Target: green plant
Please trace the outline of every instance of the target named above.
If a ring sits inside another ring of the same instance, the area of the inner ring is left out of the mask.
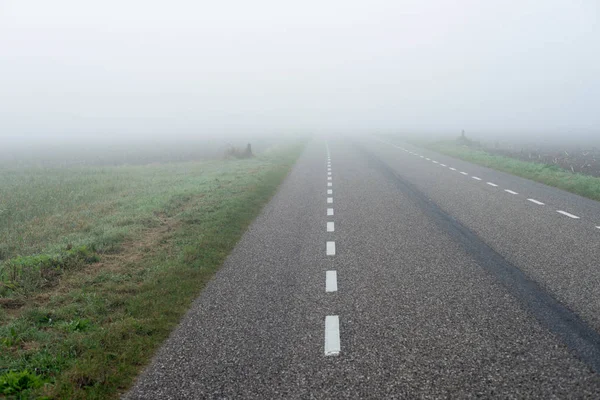
[[[44,383],[43,379],[28,370],[21,371],[10,371],[0,375],[0,394],[7,395],[7,396],[22,395],[29,390],[41,387]]]

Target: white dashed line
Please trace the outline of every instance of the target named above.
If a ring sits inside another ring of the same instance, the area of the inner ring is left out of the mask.
[[[420,158],[426,158],[424,156],[420,156]]]
[[[570,218],[575,219],[580,219],[580,217],[575,215],[561,210],[557,210],[557,212]]]
[[[335,316],[326,316],[325,323],[325,341],[324,350],[325,356],[332,356],[339,355],[340,351],[340,345],[339,322],[339,318],[336,314]]]
[[[333,216],[334,214],[334,209],[332,208],[327,208],[327,216]]]
[[[505,192],[515,195],[519,194],[518,193],[514,191],[507,189],[505,189]]]
[[[596,226],[597,229],[600,229],[600,226]]]
[[[450,167],[448,168],[451,169],[449,170],[456,171],[456,168]]]
[[[434,160],[432,160],[433,163],[438,164],[438,162]]]
[[[332,178],[333,177],[329,176],[328,175],[327,180],[332,180]]]
[[[327,185],[329,187],[333,186],[332,185],[332,182],[328,182]]]
[[[331,174],[333,173],[329,171],[327,174],[329,176],[333,175]]]
[[[333,202],[333,198],[332,197],[328,197],[327,199],[327,203],[330,204],[334,203]]]
[[[482,179],[476,176],[472,176],[472,178],[476,180],[481,181]]]
[[[440,163],[440,166],[445,167],[447,167],[447,165]]]
[[[533,199],[529,198],[531,199],[526,199],[529,201],[536,204],[540,205],[544,205],[545,204],[537,200]]]
[[[467,175],[469,174],[466,172],[459,172],[462,174],[466,176]]]
[[[331,195],[332,193],[332,189],[328,189],[327,192],[328,195]]]
[[[326,246],[326,254],[329,256],[334,256],[336,251],[335,248],[335,242],[333,241],[327,241]]]
[[[491,182],[487,182],[487,184],[494,187],[498,187],[498,185]]]
[[[431,159],[429,158],[425,158],[426,160],[431,161]]]
[[[327,232],[334,232],[334,222],[327,222]]]
[[[337,272],[335,271],[326,271],[326,292],[336,292],[337,290]]]

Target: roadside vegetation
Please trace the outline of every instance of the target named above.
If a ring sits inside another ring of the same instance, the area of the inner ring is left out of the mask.
[[[600,177],[593,176],[568,170],[557,162],[552,164],[543,162],[541,156],[538,161],[526,161],[511,155],[494,154],[494,150],[487,149],[480,144],[463,135],[455,140],[449,140],[430,142],[414,140],[409,140],[414,144],[444,154],[477,164],[549,185],[595,200],[600,200]]]
[[[269,148],[253,158],[129,166],[50,168],[2,168],[0,179],[0,398],[102,399],[116,398],[126,390],[179,320],[285,177],[302,149],[302,143]]]

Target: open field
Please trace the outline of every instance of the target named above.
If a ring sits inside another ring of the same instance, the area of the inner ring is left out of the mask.
[[[219,266],[288,172],[303,147],[298,143],[269,147],[255,158],[243,160],[218,160],[132,166],[4,169],[0,175],[0,346],[0,395],[28,398],[116,398],[131,382],[179,320],[203,286]]]
[[[591,199],[600,200],[600,150],[593,146],[562,147],[556,144],[543,146],[521,145],[488,146],[466,139],[428,141],[408,138],[407,140],[416,145],[471,162],[559,188]]]

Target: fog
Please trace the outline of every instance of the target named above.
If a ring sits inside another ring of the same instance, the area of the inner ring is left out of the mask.
[[[551,138],[594,139],[600,134],[600,4],[597,0],[399,1],[191,1],[105,0],[96,2],[76,0],[0,0],[0,138],[4,145],[61,141],[209,137],[214,138],[283,133],[351,134],[364,133],[458,134],[462,130],[481,138],[512,137],[546,140]]]

